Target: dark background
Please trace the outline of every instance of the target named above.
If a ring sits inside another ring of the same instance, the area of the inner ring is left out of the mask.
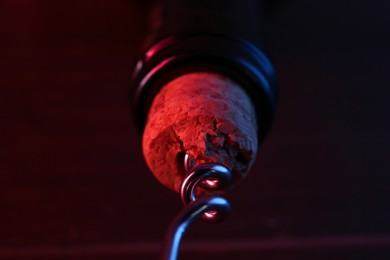
[[[165,229],[171,220],[182,207],[178,196],[160,185],[148,170],[143,160],[139,137],[132,122],[128,99],[131,68],[138,50],[148,33],[147,5],[141,1],[14,1],[0,1],[0,259],[156,259]],[[390,148],[389,96],[390,92],[390,5],[388,1],[282,0],[270,3],[262,20],[265,50],[277,68],[280,87],[279,105],[273,129],[261,148],[256,164],[248,178],[228,195],[234,207],[233,217],[218,225],[195,223],[186,234],[182,254],[184,259],[389,259],[390,255]]]

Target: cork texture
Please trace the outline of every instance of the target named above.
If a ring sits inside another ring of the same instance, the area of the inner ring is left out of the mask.
[[[248,172],[256,156],[258,142],[257,137],[257,127],[255,111],[249,98],[244,90],[229,78],[218,74],[202,72],[197,72],[183,75],[171,81],[163,87],[155,98],[150,109],[143,137],[143,153],[148,166],[154,175],[162,184],[179,193],[181,183],[184,175],[182,164],[183,153],[187,153],[197,164],[208,163],[217,163],[225,165],[233,173],[233,183],[239,182]]]

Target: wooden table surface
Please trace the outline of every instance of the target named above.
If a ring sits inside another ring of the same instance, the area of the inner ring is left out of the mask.
[[[15,1],[7,0],[0,3],[0,259],[156,259],[164,232],[169,222],[181,208],[179,197],[159,184],[148,170],[142,156],[140,139],[132,122],[128,97],[131,68],[139,47],[148,33],[147,10],[141,1]],[[249,177],[228,195],[234,208],[233,216],[224,223],[213,225],[196,222],[185,237],[182,259],[390,259],[390,103],[390,29],[389,3],[384,1],[375,4],[361,0],[348,5],[335,0],[303,1],[283,0],[268,11],[263,32],[265,47],[279,74],[280,96],[277,114],[273,129],[261,148],[257,161]]]

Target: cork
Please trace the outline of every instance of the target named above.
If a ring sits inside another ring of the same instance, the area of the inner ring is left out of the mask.
[[[165,186],[179,193],[183,178],[186,174],[183,170],[183,156],[186,152],[197,165],[205,163],[218,163],[224,165],[232,172],[234,185],[246,176],[256,156],[258,144],[256,114],[250,99],[245,91],[233,80],[225,76],[214,73],[202,72],[193,72],[178,77],[164,85],[154,99],[149,111],[142,143],[145,160],[153,175]]]

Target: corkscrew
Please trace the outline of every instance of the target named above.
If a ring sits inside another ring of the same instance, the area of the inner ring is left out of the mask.
[[[224,198],[218,194],[229,188],[232,182],[232,176],[230,171],[223,165],[211,163],[195,165],[193,159],[192,161],[187,154],[184,157],[184,168],[187,173],[182,183],[180,193],[182,201],[185,206],[184,208],[171,223],[166,234],[160,260],[176,260],[179,250],[182,238],[185,232],[191,223],[197,219],[200,219],[207,222],[220,222],[230,216],[231,210],[230,203]],[[197,197],[197,188],[201,188],[207,192],[208,195]]]

